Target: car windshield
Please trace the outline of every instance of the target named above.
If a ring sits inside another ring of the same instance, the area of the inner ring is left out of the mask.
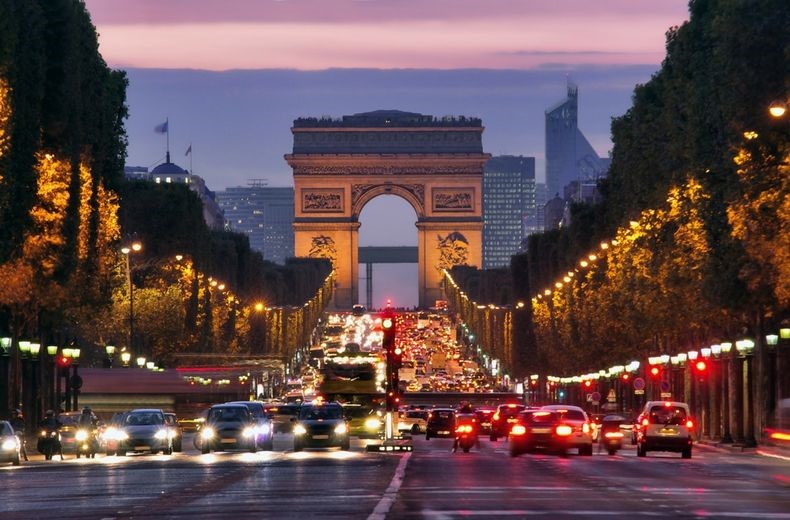
[[[126,417],[125,424],[128,425],[162,425],[164,422],[162,414],[154,412],[138,412],[136,413],[131,413]]]
[[[343,415],[342,408],[337,406],[331,407],[326,407],[310,406],[308,407],[303,407],[300,412],[299,418],[305,420],[341,419]]]
[[[556,420],[556,416],[554,413],[546,411],[540,411],[527,414],[527,420],[534,424],[550,424]]]
[[[655,406],[651,408],[649,416],[650,423],[654,424],[677,425],[685,423],[687,416],[685,409],[683,407],[673,406]]]
[[[73,426],[77,424],[80,417],[80,415],[70,415],[62,414],[58,416],[58,419],[62,425],[67,426]]]
[[[586,421],[585,415],[582,411],[578,410],[568,410],[560,412],[564,420],[579,421]]]
[[[224,407],[220,408],[212,408],[209,413],[208,420],[210,422],[243,422],[248,420],[250,415],[248,410],[244,407]]]
[[[410,411],[412,412],[407,412],[406,416],[407,418],[420,419],[426,419],[427,417],[427,412],[423,411]]]
[[[6,422],[2,422],[4,423],[0,423],[0,435],[5,436],[12,435],[12,430],[10,424]]]
[[[440,410],[431,412],[431,417],[429,418],[433,421],[438,421],[443,422],[452,421],[454,418],[454,413],[451,411]]]
[[[500,416],[510,417],[516,415],[524,409],[524,406],[504,406],[499,409]]]
[[[344,410],[345,415],[350,418],[359,418],[368,416],[372,411],[370,408],[362,407],[345,407]]]

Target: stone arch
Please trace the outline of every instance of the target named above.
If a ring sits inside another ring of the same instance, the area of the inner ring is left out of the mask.
[[[395,195],[409,203],[416,213],[418,222],[425,216],[424,199],[424,185],[404,185],[388,183],[383,184],[379,183],[372,183],[364,185],[355,185],[356,193],[352,189],[352,201],[351,214],[353,220],[358,220],[365,206],[372,200],[381,195]]]

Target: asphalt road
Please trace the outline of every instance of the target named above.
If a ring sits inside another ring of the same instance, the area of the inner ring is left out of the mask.
[[[614,457],[596,453],[593,457],[534,455],[509,458],[506,442],[491,443],[482,436],[479,451],[451,453],[452,440],[415,438],[415,451],[408,455],[365,453],[361,442],[354,444],[351,451],[307,451],[293,454],[290,435],[277,435],[274,452],[199,454],[185,438],[185,452],[171,456],[142,454],[78,460],[67,454],[67,460],[46,462],[38,455],[20,467],[0,466],[0,518],[118,518],[143,517],[258,518],[311,517],[372,518],[454,518],[463,517],[506,518],[536,516],[556,518],[650,516],[668,518],[790,518],[790,461],[751,454],[736,454],[699,446],[691,460],[681,460],[678,454],[651,454],[639,460],[630,446]]]

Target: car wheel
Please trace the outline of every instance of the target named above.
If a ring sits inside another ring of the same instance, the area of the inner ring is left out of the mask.
[[[303,448],[302,444],[300,443],[296,443],[295,441],[293,449],[294,452],[301,452]]]
[[[411,429],[411,433],[414,435],[418,434],[420,433],[420,429],[418,425],[416,424],[414,424]]]
[[[463,449],[464,453],[469,453],[471,448],[470,446],[464,446]]]
[[[264,445],[263,450],[268,451],[273,451],[273,439],[269,439]]]
[[[168,455],[172,455],[173,453],[173,447],[171,446],[164,450],[163,449],[163,454]]]
[[[205,445],[201,448],[201,453],[204,454],[209,454],[210,452],[211,451],[209,446]]]
[[[610,456],[614,456],[616,454],[617,450],[613,448],[609,448],[611,449],[608,449],[608,453]]]
[[[690,447],[685,449],[682,452],[682,458],[685,459],[691,459],[692,457],[692,450]]]
[[[348,451],[350,450],[350,442],[351,441],[347,440],[341,445],[341,450]]]
[[[584,446],[580,448],[579,449],[579,454],[583,456],[592,456],[593,454],[593,449],[592,445],[588,445],[590,446]]]
[[[637,445],[637,456],[640,457],[645,457],[647,452],[647,451],[644,447],[644,445]]]
[[[496,435],[492,433],[490,436],[490,440],[491,442],[495,442],[497,441],[497,437]]]
[[[12,461],[12,465],[15,466],[19,466],[20,464],[20,458],[18,453]]]
[[[511,445],[509,452],[511,457],[516,457],[520,455],[521,454],[521,450]]]
[[[76,453],[76,457],[78,460],[81,456],[81,454],[78,450]]]
[[[173,451],[178,452],[182,452],[182,442],[180,438],[179,439],[173,446]]]

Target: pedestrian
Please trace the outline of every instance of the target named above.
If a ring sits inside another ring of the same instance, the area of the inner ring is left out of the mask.
[[[24,461],[29,461],[26,448],[25,421],[21,410],[17,408],[14,411],[10,422],[14,431],[20,442],[20,451]]]

